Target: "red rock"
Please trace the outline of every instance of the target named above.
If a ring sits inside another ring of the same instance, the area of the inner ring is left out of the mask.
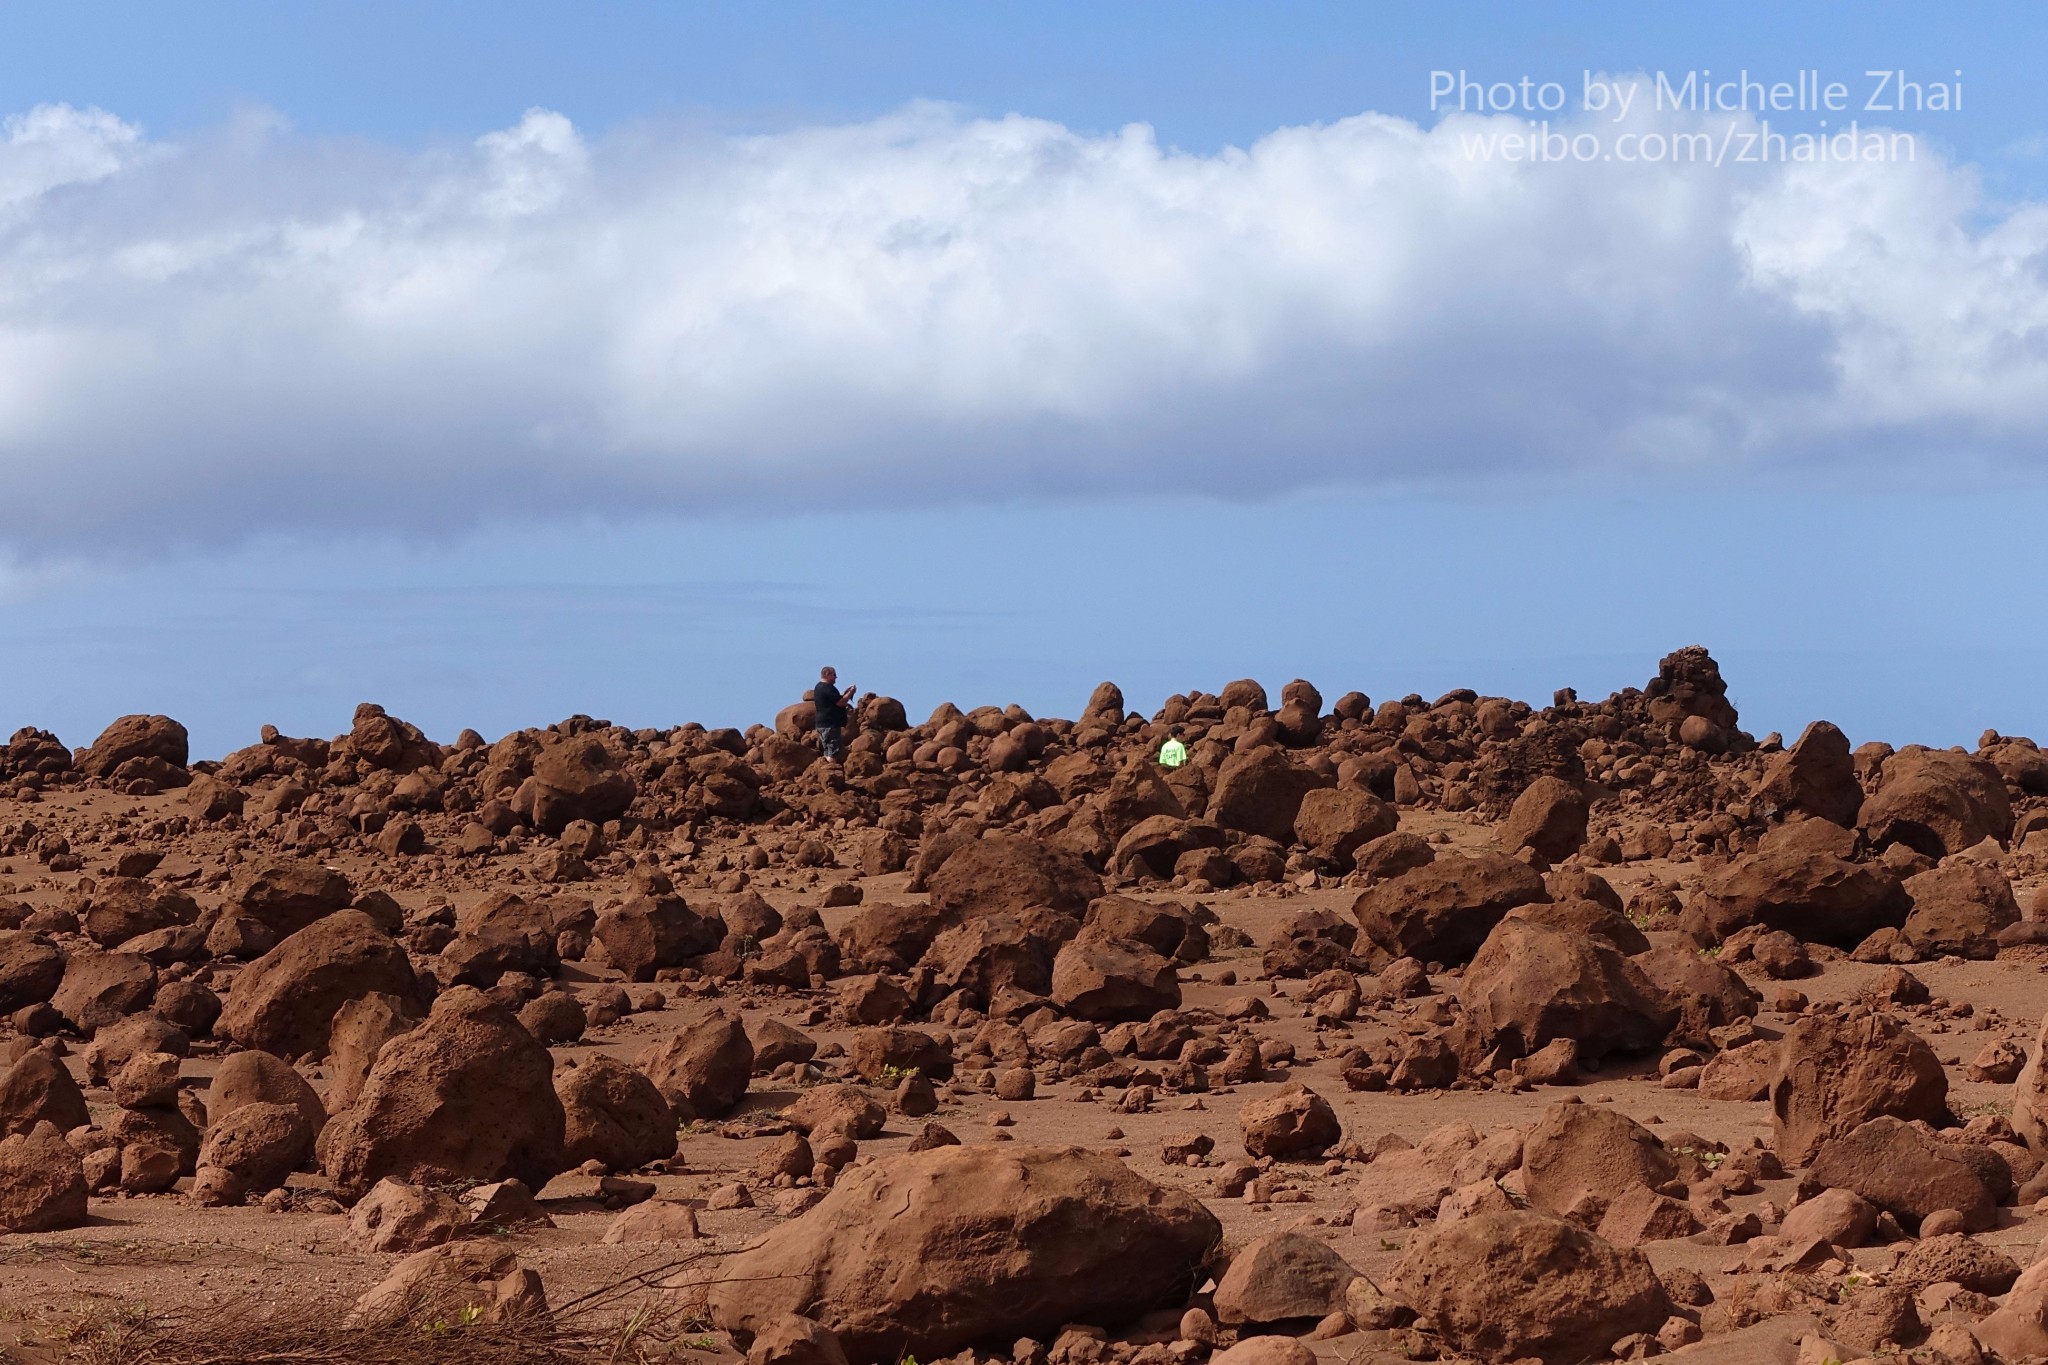
[[[1607,941],[1511,916],[1496,925],[1468,967],[1459,988],[1459,1001],[1483,1051],[1502,1049],[1508,1057],[1522,1057],[1561,1037],[1577,1041],[1580,1056],[1598,1059],[1612,1052],[1646,1052],[1660,1045],[1678,1014],[1672,1002],[1635,963]]]
[[[986,1337],[1046,1339],[1075,1319],[1129,1318],[1180,1297],[1221,1236],[1216,1220],[1191,1196],[1146,1182],[1111,1157],[1090,1151],[1008,1145],[947,1146],[850,1167],[817,1206],[719,1267],[707,1294],[713,1323],[746,1339],[786,1314],[799,1313],[836,1333],[853,1365],[942,1356]],[[887,1220],[872,1217],[877,1206],[893,1210]]]
[[[1804,940],[1851,948],[1877,929],[1903,925],[1911,904],[1898,880],[1882,868],[1854,862],[1804,841],[1767,845],[1707,873],[1689,911],[1698,913],[1710,935],[1723,939],[1752,924],[1782,930]]]
[[[319,1141],[321,1166],[340,1189],[360,1194],[388,1175],[416,1185],[515,1178],[537,1190],[563,1168],[564,1115],[552,1085],[552,1059],[508,1011],[474,988],[456,987],[440,996],[420,1026],[384,1044],[356,1102],[330,1120]]]
[[[1612,1343],[1629,1334],[1655,1332],[1671,1314],[1670,1297],[1640,1251],[1615,1248],[1577,1225],[1544,1213],[1522,1211],[1468,1217],[1413,1240],[1396,1273],[1397,1287],[1455,1351],[1486,1362],[1502,1362],[1530,1358],[1551,1362],[1577,1362],[1604,1357]]]
[[[62,1061],[42,1047],[33,1048],[0,1075],[0,1137],[28,1134],[40,1123],[49,1122],[63,1133],[88,1124],[90,1117],[84,1094]]]
[[[1623,1192],[1611,1201],[1596,1231],[1602,1239],[1618,1247],[1636,1247],[1650,1242],[1674,1240],[1690,1236],[1701,1230],[1701,1225],[1689,1205],[1639,1184]]]
[[[1989,763],[1959,753],[1908,746],[1884,761],[1875,793],[1862,805],[1858,824],[1875,849],[1900,842],[1936,860],[1971,847],[1990,837],[2005,843],[2014,831],[2010,797],[2000,772]]]
[[[78,760],[77,767],[90,777],[107,778],[124,764],[136,759],[156,759],[174,768],[184,769],[189,761],[188,736],[184,726],[169,717],[158,715],[130,715],[119,718],[102,733]]]
[[[63,980],[66,964],[65,954],[44,935],[21,930],[0,930],[0,1012],[11,1013],[27,1006],[49,1001]]]
[[[85,933],[103,947],[113,947],[158,930],[191,924],[199,918],[200,908],[188,894],[175,889],[160,888],[138,878],[114,876],[102,880],[94,890],[91,903],[82,920]]]
[[[1518,796],[1497,834],[1501,847],[1509,853],[1528,848],[1547,862],[1559,862],[1579,851],[1586,841],[1589,806],[1585,794],[1577,785],[1549,775],[1539,777]]]
[[[1924,958],[1952,954],[1968,958],[1987,959],[1997,956],[1999,931],[2022,920],[2008,877],[1996,868],[1969,862],[1952,862],[1909,878],[1903,886],[1913,905],[1900,933]]]
[[[351,1238],[357,1247],[368,1252],[410,1254],[449,1242],[468,1219],[462,1208],[450,1196],[387,1178],[380,1180],[350,1211],[349,1223]]]
[[[281,939],[329,915],[348,908],[355,894],[346,876],[335,870],[311,863],[275,860],[256,864],[236,875],[228,896],[229,907],[262,924]]]
[[[1509,910],[1515,907],[1549,898],[1539,875],[1525,864],[1499,855],[1483,854],[1473,857],[1447,855],[1366,889],[1354,903],[1353,914],[1369,939],[1388,955],[1449,963],[1467,962]]]
[[[660,968],[677,966],[689,959],[715,950],[725,935],[725,925],[719,918],[697,914],[681,897],[642,895],[600,913],[591,937],[603,948],[605,961],[632,981],[651,981]]]
[[[124,952],[74,953],[67,962],[63,979],[51,998],[51,1006],[81,1032],[89,1035],[149,1006],[158,985],[154,967],[142,956]]]
[[[404,1325],[423,1330],[438,1324],[447,1332],[447,1324],[516,1322],[546,1315],[548,1303],[538,1274],[521,1266],[515,1252],[494,1242],[459,1241],[417,1252],[400,1261],[388,1277],[358,1299],[343,1324],[347,1328],[386,1330]]]
[[[1997,1203],[1974,1166],[1954,1144],[1946,1143],[1893,1116],[1875,1117],[1843,1135],[1828,1138],[1812,1160],[1814,1178],[1831,1187],[1848,1189],[1912,1226],[1936,1210],[1953,1209],[1962,1214],[1966,1229],[1979,1232],[1992,1226]]]
[[[1676,1016],[1667,1034],[1670,1042],[1696,1046],[1709,1046],[1716,1030],[1741,1020],[1755,1017],[1761,998],[1734,970],[1684,944],[1664,943],[1629,959],[1645,978],[1676,1007]]]
[[[420,1008],[420,989],[405,951],[362,912],[350,910],[330,914],[284,939],[278,946],[236,975],[215,1031],[240,1046],[293,1058],[326,1052],[335,1016],[348,1002],[375,992],[390,995],[412,1009]]]
[[[1141,944],[1085,931],[1060,950],[1054,961],[1051,986],[1052,1000],[1069,1015],[1099,1023],[1147,1019],[1160,1010],[1178,1008],[1182,997],[1173,963]]]
[[[1367,791],[1354,785],[1311,789],[1303,796],[1294,819],[1296,837],[1313,853],[1347,871],[1353,868],[1359,848],[1396,832],[1399,817],[1392,808]]]
[[[52,1123],[44,1122],[29,1131],[0,1138],[0,1231],[19,1234],[55,1231],[80,1226],[86,1221],[88,1191],[81,1160]]]
[[[929,877],[931,905],[945,920],[956,920],[985,913],[1019,914],[1034,907],[1044,907],[1078,917],[1086,912],[1087,904],[1102,894],[1101,880],[1077,857],[1025,836],[989,833],[958,848]]]
[[[1330,785],[1329,780],[1293,761],[1277,746],[1261,745],[1232,754],[1221,766],[1207,812],[1208,819],[1221,828],[1264,836],[1284,846],[1296,842],[1296,817],[1309,791]]]
[[[1343,1132],[1333,1109],[1325,1099],[1298,1083],[1289,1083],[1269,1098],[1251,1101],[1240,1108],[1239,1119],[1244,1148],[1251,1157],[1297,1158],[1322,1154],[1341,1140]]]
[[[1792,1245],[1817,1238],[1837,1247],[1853,1249],[1864,1245],[1872,1235],[1879,1212],[1876,1206],[1849,1189],[1828,1189],[1794,1207],[1784,1218],[1778,1235],[1782,1244]]]
[[[677,1125],[674,1113],[652,1080],[642,1073],[600,1052],[583,1059],[579,1065],[562,1069],[554,1084],[565,1118],[563,1161],[572,1167],[594,1159],[613,1172],[630,1171],[673,1156],[677,1149]]]
[[[1785,814],[1802,814],[1853,829],[1864,797],[1846,737],[1837,727],[1826,721],[1815,721],[1808,726],[1796,743],[1768,761],[1756,795]]]
[[[216,1123],[246,1104],[287,1104],[298,1110],[311,1137],[318,1134],[328,1120],[328,1112],[317,1091],[299,1072],[277,1056],[256,1049],[233,1053],[221,1061],[205,1096],[208,1115]]]
[[[537,829],[552,835],[559,834],[572,822],[583,819],[600,825],[625,813],[638,791],[633,781],[621,769],[616,758],[599,740],[588,735],[568,735],[549,738],[532,758],[531,774],[517,789],[510,803],[513,809]]]
[[[1938,1060],[1923,1039],[1883,1014],[1852,1016],[1819,1015],[1800,1019],[1780,1043],[1779,1066],[1769,1091],[1776,1133],[1774,1146],[1786,1165],[1805,1165],[1829,1138],[1842,1136],[1879,1115],[1938,1123],[1947,1117],[1947,1080]]]
[[[311,1154],[315,1134],[301,1109],[295,1105],[255,1102],[242,1104],[212,1122],[197,1158],[197,1166],[226,1172],[238,1188],[252,1195],[278,1188]]]
[[[652,1045],[639,1059],[639,1066],[681,1118],[719,1118],[731,1112],[745,1094],[752,1074],[754,1050],[740,1021],[718,1008],[675,1032],[667,1041]]]
[[[1676,1163],[1655,1135],[1626,1115],[1604,1107],[1563,1101],[1550,1105],[1524,1139],[1523,1179],[1531,1206],[1559,1215],[1578,1206],[1589,1196],[1604,1205],[1637,1186],[1656,1188],[1676,1177]]]
[[[1347,1287],[1359,1274],[1324,1242],[1291,1231],[1258,1237],[1233,1255],[1214,1292],[1217,1320],[1230,1325],[1279,1323],[1299,1319],[1320,1319],[1343,1307]]]

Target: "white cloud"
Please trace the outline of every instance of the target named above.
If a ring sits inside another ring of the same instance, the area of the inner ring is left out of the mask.
[[[1521,129],[1517,120],[1453,117],[1430,129],[1372,113],[1204,157],[1162,148],[1143,126],[1095,137],[1020,116],[982,121],[924,105],[873,122],[726,140],[641,128],[591,141],[544,109],[469,145],[417,154],[304,138],[259,119],[185,146],[153,142],[111,114],[48,105],[6,121],[0,156],[0,543],[31,555],[324,528],[457,526],[493,511],[618,514],[734,502],[891,503],[1167,487],[1253,494],[1325,482],[1470,484],[1503,474],[1551,476],[1957,458],[2037,469],[2048,428],[2048,205],[1987,206],[1970,169],[1935,160],[1807,167],[1510,164],[1468,156],[1467,139]]]

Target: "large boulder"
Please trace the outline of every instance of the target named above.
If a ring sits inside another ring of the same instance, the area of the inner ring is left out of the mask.
[[[217,1171],[226,1177],[229,1188],[244,1194],[261,1194],[280,1187],[312,1152],[316,1134],[300,1107],[290,1104],[257,1102],[243,1104],[211,1122],[196,1160],[199,1171]]]
[[[1924,958],[1952,954],[1968,958],[1987,959],[1997,956],[1999,931],[2020,921],[2022,916],[2007,876],[1995,867],[1968,861],[1953,861],[1916,875],[1905,881],[1904,888],[1913,905],[1900,933]]]
[[[564,1161],[573,1166],[595,1159],[613,1172],[628,1171],[673,1156],[677,1149],[677,1125],[674,1112],[652,1080],[639,1071],[599,1052],[559,1072],[554,1085],[565,1116]]]
[[[1208,819],[1223,828],[1266,837],[1284,846],[1296,842],[1296,818],[1309,791],[1332,784],[1329,779],[1297,763],[1276,745],[1264,744],[1231,755],[1220,767],[1208,809]]]
[[[724,939],[726,927],[720,918],[698,914],[679,896],[636,896],[599,914],[592,935],[608,964],[633,981],[652,981],[659,969],[680,965],[684,960],[714,951]]]
[[[1187,812],[1180,798],[1164,780],[1149,754],[1135,756],[1113,776],[1098,801],[1104,829],[1112,839],[1119,840],[1134,827],[1147,819],[1162,816],[1172,820],[1186,819]]]
[[[1561,1215],[1590,1198],[1602,1206],[1620,1194],[1639,1186],[1655,1188],[1675,1178],[1676,1162],[1655,1134],[1624,1114],[1602,1106],[1563,1101],[1552,1104],[1524,1137],[1522,1170],[1525,1188],[1532,1207]]]
[[[1216,1219],[1192,1195],[1154,1185],[1106,1154],[1081,1149],[983,1145],[941,1147],[849,1167],[819,1205],[718,1267],[707,1297],[713,1324],[747,1338],[786,1313],[809,1317],[837,1335],[853,1365],[887,1365],[912,1355],[929,1361],[986,1338],[1051,1337],[1075,1320],[1129,1319],[1160,1306],[1178,1306],[1199,1282],[1222,1233]]]
[[[428,740],[418,727],[388,714],[381,705],[363,702],[356,707],[346,745],[355,757],[373,768],[400,773],[410,773],[420,768],[439,765],[443,756],[439,746]]]
[[[1568,1365],[1606,1357],[1613,1343],[1626,1335],[1656,1332],[1673,1311],[1669,1296],[1646,1257],[1639,1250],[1614,1247],[1573,1222],[1538,1211],[1495,1212],[1461,1219],[1414,1239],[1396,1271],[1395,1286],[1457,1352],[1490,1363],[1531,1358]]]
[[[281,939],[349,906],[354,892],[347,877],[339,871],[317,864],[288,860],[272,860],[254,864],[235,877],[228,894],[228,905],[244,916],[260,922]]]
[[[624,814],[637,793],[634,781],[622,771],[615,756],[597,739],[588,735],[557,736],[544,743],[533,759],[531,774],[516,790],[510,804],[513,810],[546,834],[558,834],[572,822],[583,819],[598,825]]]
[[[1631,962],[1678,1011],[1667,1035],[1667,1041],[1693,1046],[1712,1046],[1713,1030],[1756,1015],[1762,998],[1738,973],[1686,942],[1663,942],[1629,958]]]
[[[114,947],[135,938],[164,929],[193,924],[200,917],[200,908],[191,896],[179,889],[159,887],[139,878],[114,876],[101,880],[94,890],[82,922],[85,934],[103,947]]]
[[[1052,990],[1053,961],[1061,940],[1044,931],[1057,925],[1070,934],[1074,923],[1066,917],[1041,914],[1026,918],[1005,914],[984,914],[937,934],[916,964],[920,972],[928,974],[930,985],[925,999],[934,1002],[958,991],[982,1009],[1005,988],[1045,996]]]
[[[1640,1053],[1659,1047],[1678,1014],[1676,1006],[1635,963],[1604,939],[1510,916],[1501,920],[1475,955],[1459,987],[1459,998],[1482,1051],[1500,1050],[1508,1058],[1526,1056],[1557,1038],[1575,1039],[1581,1059],[1597,1060],[1611,1052]]]
[[[0,1138],[0,1233],[40,1233],[76,1227],[86,1222],[88,1188],[80,1156],[52,1123],[42,1122],[29,1132]]]
[[[564,1167],[564,1115],[553,1088],[551,1056],[504,1007],[473,987],[455,987],[439,997],[420,1026],[384,1044],[356,1103],[330,1120],[319,1141],[320,1164],[337,1187],[358,1196],[386,1177],[424,1185],[518,1179],[537,1191]]]
[[[1001,913],[1016,915],[1033,907],[1044,907],[1079,917],[1103,891],[1102,881],[1078,856],[1024,835],[989,833],[958,848],[928,876],[931,905],[949,922],[980,914]]]
[[[1923,1039],[1885,1014],[1815,1015],[1802,1018],[1783,1038],[1769,1096],[1774,1118],[1776,1152],[1788,1166],[1809,1163],[1827,1140],[1844,1135],[1879,1116],[1939,1123],[1947,1119],[1947,1079],[1939,1060]]]
[[[387,1278],[357,1299],[342,1327],[386,1334],[403,1325],[419,1335],[458,1332],[461,1324],[519,1323],[545,1316],[549,1312],[544,1287],[538,1273],[521,1265],[513,1249],[493,1240],[461,1240],[415,1252],[398,1263]]]
[[[2014,1083],[2010,1122],[2027,1147],[2037,1155],[2048,1157],[2048,1075],[2044,1075],[2044,1057],[2048,1057],[2048,1017],[2044,1017],[2026,1061]]]
[[[39,1123],[49,1122],[64,1133],[91,1122],[85,1095],[63,1062],[48,1050],[38,1047],[28,1052],[0,1074],[0,1137],[31,1133]]]
[[[1628,919],[1619,905],[1578,896],[1564,877],[1554,873],[1545,879],[1547,889],[1561,899],[1520,906],[1509,912],[1508,919],[1521,919],[1605,940],[1627,956],[1647,951],[1652,944],[1644,932]],[[1594,882],[1605,889],[1605,881],[1590,873],[1584,873],[1590,887]],[[1607,896],[1618,901],[1611,888],[1604,891]]]
[[[1908,746],[1888,758],[1880,771],[1877,789],[1862,805],[1857,824],[1875,848],[1898,842],[1936,859],[1973,847],[1988,837],[2007,842],[2014,828],[2010,794],[1998,769],[1992,764],[1959,752]]]
[[[1303,796],[1293,821],[1298,840],[1317,856],[1328,859],[1347,871],[1354,867],[1357,849],[1396,830],[1399,816],[1394,809],[1367,790],[1356,786],[1313,788]]]
[[[125,763],[137,759],[155,759],[174,768],[184,769],[189,761],[189,741],[185,727],[169,717],[158,715],[128,715],[118,719],[105,729],[77,762],[77,767],[91,777],[107,778]]]
[[[1142,943],[1087,930],[1060,949],[1053,963],[1050,994],[1055,1004],[1071,1016],[1099,1023],[1145,1020],[1161,1010],[1178,1008],[1182,996],[1174,963]]]
[[[1724,938],[1752,924],[1783,931],[1801,939],[1851,948],[1880,928],[1902,926],[1911,904],[1898,879],[1881,866],[1857,863],[1805,841],[1787,838],[1784,842],[1769,841],[1754,854],[1743,855],[1707,873],[1693,905],[1708,935]]]
[[[298,1072],[276,1055],[258,1050],[247,1050],[234,1053],[222,1060],[204,1097],[209,1119],[216,1123],[246,1104],[280,1104],[292,1106],[305,1121],[309,1143],[327,1123],[328,1112],[316,1089]]]
[[[1295,1232],[1277,1232],[1257,1238],[1233,1255],[1213,1294],[1217,1319],[1228,1325],[1267,1324],[1306,1319],[1318,1320],[1343,1306],[1346,1287],[1360,1274],[1323,1241]]]
[[[1537,777],[1515,800],[1497,835],[1502,848],[1511,853],[1527,848],[1547,862],[1559,862],[1577,852],[1585,843],[1590,807],[1585,793],[1577,784],[1549,775]]]
[[[1945,1209],[1961,1213],[1965,1230],[1975,1232],[1991,1228],[1998,1203],[1976,1164],[1959,1144],[1946,1143],[1913,1124],[1887,1115],[1876,1117],[1822,1143],[1812,1162],[1812,1176],[1828,1188],[1849,1190],[1914,1227],[1930,1213]]]
[[[547,980],[559,965],[554,915],[543,905],[510,892],[494,892],[458,912],[455,937],[444,945],[432,969],[443,984],[467,984],[489,989],[505,972],[522,972]]]
[[[736,1108],[747,1091],[753,1070],[754,1048],[740,1020],[721,1009],[716,1009],[673,1033],[667,1040],[650,1046],[639,1060],[639,1067],[682,1119],[722,1118]]]
[[[52,1008],[82,1033],[90,1035],[150,1006],[158,985],[157,971],[147,959],[135,953],[118,952],[78,953],[70,955],[60,984],[49,1000]]]
[[[65,977],[66,957],[62,950],[43,935],[24,930],[0,930],[0,1013],[11,1013],[26,1006],[49,1001]]]
[[[1856,774],[1849,741],[1840,729],[1825,720],[1811,723],[1793,746],[1772,757],[1766,766],[1756,796],[1786,815],[1799,814],[1853,828],[1865,796]]]
[[[374,992],[386,994],[417,1010],[425,1008],[420,987],[405,950],[362,911],[349,910],[329,915],[287,937],[268,953],[236,975],[214,1032],[242,1047],[267,1051],[288,1059],[326,1052],[335,1015],[346,1003]]]
[[[1329,1101],[1299,1083],[1290,1083],[1268,1098],[1248,1102],[1238,1112],[1242,1139],[1247,1154],[1255,1158],[1301,1158],[1319,1155],[1338,1143],[1342,1136],[1341,1125]]]
[[[378,991],[373,991],[342,1004],[334,1013],[328,1037],[326,1067],[328,1082],[326,1099],[330,1112],[338,1112],[355,1101],[385,1043],[417,1026],[426,1004]]]
[[[1354,902],[1353,914],[1369,939],[1389,957],[1452,964],[1468,961],[1511,908],[1549,899],[1541,877],[1526,864],[1500,855],[1484,853],[1469,857],[1446,855],[1365,889]]]

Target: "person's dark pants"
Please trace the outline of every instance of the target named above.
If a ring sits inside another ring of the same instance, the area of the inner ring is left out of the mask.
[[[819,725],[818,732],[823,753],[830,761],[837,762],[842,760],[845,753],[842,727],[838,725]]]

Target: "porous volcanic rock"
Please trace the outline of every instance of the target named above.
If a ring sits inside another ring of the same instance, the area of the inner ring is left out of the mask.
[[[1938,1059],[1924,1040],[1886,1014],[1808,1016],[1798,1021],[1780,1042],[1778,1069],[1770,1088],[1777,1152],[1787,1165],[1807,1165],[1829,1138],[1840,1137],[1879,1116],[1939,1123],[1947,1120],[1947,1079]]]

